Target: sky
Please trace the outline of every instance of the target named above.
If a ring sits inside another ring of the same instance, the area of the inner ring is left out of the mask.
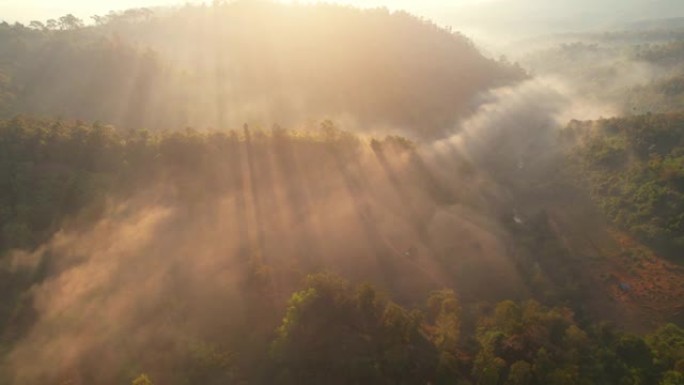
[[[43,21],[49,18],[55,18],[70,13],[85,19],[96,14],[100,15],[108,13],[109,10],[119,10],[144,6],[157,6],[178,4],[178,1],[168,0],[128,0],[106,1],[80,0],[0,0],[0,18],[8,22],[19,21],[24,23],[34,20],[39,20]]]
[[[327,1],[363,7],[376,7],[383,6],[392,10],[401,9],[431,19],[441,25],[450,26],[457,30],[467,31],[508,33],[539,32],[543,30],[554,32],[570,31],[611,25],[619,22],[672,17],[684,17],[684,0],[327,0]],[[120,10],[137,7],[164,6],[204,2],[200,0],[64,0],[0,0],[0,19],[10,22],[18,21],[24,23],[34,20],[42,21],[71,13],[89,22],[92,15],[103,15],[112,10]],[[284,2],[314,2],[314,0],[280,0]],[[208,4],[212,0],[203,0]]]

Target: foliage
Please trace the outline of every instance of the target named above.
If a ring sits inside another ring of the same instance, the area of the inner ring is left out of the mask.
[[[432,292],[421,309],[413,309],[394,302],[369,285],[355,286],[330,273],[310,276],[304,287],[292,294],[275,331],[261,326],[278,324],[274,309],[279,309],[275,297],[253,293],[248,297],[261,325],[249,331],[245,325],[225,333],[249,336],[225,350],[226,340],[180,340],[173,354],[178,383],[220,383],[241,380],[257,383],[373,383],[567,384],[595,384],[678,383],[684,363],[684,332],[676,325],[667,325],[645,338],[620,332],[602,325],[579,324],[569,309],[545,307],[536,302],[500,302],[490,310],[464,312],[457,293],[450,288]],[[244,127],[241,132],[205,133],[192,130],[161,133],[122,130],[100,124],[18,118],[0,123],[0,169],[4,174],[0,198],[3,218],[2,249],[35,247],[70,220],[76,225],[90,225],[106,204],[107,196],[125,196],[162,182],[167,200],[177,200],[189,208],[203,204],[209,206],[227,192],[243,188],[234,171],[248,168],[250,150],[252,166],[262,171],[259,154],[272,152],[281,157],[286,148],[317,161],[306,170],[325,182],[330,170],[357,158],[363,142],[356,136],[338,129],[330,122],[324,122],[319,130],[291,132],[276,127],[268,133]],[[574,122],[563,135],[583,144],[579,153],[595,184],[619,169],[626,175],[610,182],[614,189],[641,180],[642,185],[677,191],[681,138],[677,116],[648,116],[626,120],[601,121],[586,127]],[[23,293],[46,276],[2,270],[3,300],[0,314],[9,342],[27,332],[16,323],[30,329],[31,315]],[[413,156],[413,144],[401,138],[390,137],[369,144],[376,156]],[[273,266],[257,265],[252,289],[267,285]],[[527,221],[540,246],[548,235],[544,218]],[[158,379],[169,368],[162,365],[149,373]],[[639,197],[616,195],[618,199],[632,202]],[[669,210],[648,212],[666,218]],[[478,325],[474,334],[466,325]],[[134,381],[150,381],[143,375]],[[293,182],[306,183],[295,176]]]
[[[684,155],[684,117],[680,114],[659,115],[648,114],[640,116],[602,120],[596,122],[572,123],[565,130],[566,137],[572,137],[579,145],[575,151],[580,172],[584,175],[593,197],[608,217],[618,226],[629,231],[643,241],[670,255],[679,255],[684,249]]]
[[[338,278],[327,275],[309,276],[307,289],[296,293],[291,297],[286,315],[278,331],[278,336],[273,346],[273,357],[281,368],[277,377],[285,383],[406,383],[417,383],[428,377],[431,371],[430,359],[435,353],[420,330],[420,320],[418,316],[383,298],[369,285],[353,288]]]
[[[375,290],[366,285],[354,287],[336,277],[325,274],[309,278],[306,289],[293,294],[272,349],[280,378],[287,382],[366,383],[423,383],[428,379],[441,383],[458,383],[464,381],[480,384],[626,384],[676,383],[680,377],[672,362],[681,356],[681,329],[671,324],[645,338],[621,333],[605,324],[585,329],[576,323],[571,312],[563,308],[546,308],[533,301],[521,303],[506,301],[497,304],[493,310],[479,315],[475,346],[459,343],[460,309],[451,290],[442,290],[429,295],[423,317],[416,315],[378,296]],[[451,318],[449,323],[441,321],[446,317]],[[445,361],[445,352],[452,358]],[[454,337],[447,341],[444,335]]]

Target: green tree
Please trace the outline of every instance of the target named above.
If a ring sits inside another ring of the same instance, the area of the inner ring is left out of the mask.
[[[680,371],[667,371],[663,376],[663,377],[659,384],[662,385],[680,385],[684,384],[684,373]]]
[[[429,297],[427,303],[427,320],[430,325],[431,323],[430,332],[433,342],[438,349],[452,352],[456,351],[460,333],[460,304],[453,290],[444,290],[432,292]]]
[[[298,383],[325,383],[336,384],[359,383],[412,383],[431,376],[437,358],[434,349],[420,331],[420,316],[378,296],[374,289],[366,285],[354,288],[344,281],[334,276],[323,274],[309,277],[307,287],[291,296],[286,314],[278,330],[278,338],[273,342],[272,354],[277,365],[280,380]]]
[[[684,360],[684,329],[672,324],[667,324],[648,336],[647,335],[646,341],[652,350],[657,364],[667,369],[675,369],[677,363]]]
[[[511,365],[509,371],[505,384],[508,385],[531,385],[533,378],[532,366],[528,362],[522,361],[517,361]]]
[[[45,24],[41,22],[36,20],[32,20],[29,24],[29,27],[34,29],[43,31],[44,30],[47,28]]]
[[[83,21],[72,14],[68,14],[59,18],[58,23],[60,30],[73,30],[78,29],[83,27]]]

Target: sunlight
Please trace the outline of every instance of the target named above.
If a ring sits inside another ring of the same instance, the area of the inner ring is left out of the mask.
[[[0,384],[28,385],[364,384],[684,384],[684,7],[681,0],[281,0],[137,0],[103,1],[0,0],[0,183]]]

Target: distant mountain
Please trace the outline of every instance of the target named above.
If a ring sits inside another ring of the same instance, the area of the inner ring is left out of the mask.
[[[521,36],[550,33],[593,30],[609,28],[613,30],[616,25],[637,22],[644,20],[674,19],[684,17],[684,3],[677,0],[608,0],[596,1],[586,0],[564,1],[528,0],[491,0],[468,3],[466,5],[450,7],[438,20],[444,23],[468,27],[478,33],[494,34],[500,37]]]
[[[641,20],[627,23],[623,24],[625,29],[636,30],[655,30],[659,29],[678,30],[684,30],[684,17],[667,17],[669,18],[649,19]]]

